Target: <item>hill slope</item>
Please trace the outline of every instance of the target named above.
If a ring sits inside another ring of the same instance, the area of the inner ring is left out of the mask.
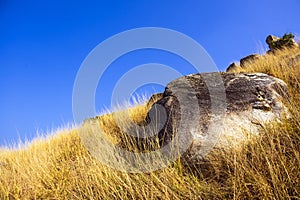
[[[132,174],[120,172],[107,167],[91,157],[82,145],[76,129],[59,131],[52,137],[37,139],[23,149],[15,150],[0,149],[0,199],[7,199],[199,199],[224,198],[247,199],[251,198],[265,199],[300,198],[300,84],[300,48],[278,50],[272,54],[266,54],[262,58],[246,64],[245,68],[236,69],[236,71],[253,72],[262,72],[283,79],[288,85],[291,96],[286,102],[291,111],[291,117],[280,124],[271,124],[265,127],[261,135],[253,142],[231,152],[211,156],[215,158],[210,167],[211,175],[204,177],[200,170],[190,169],[183,167],[179,159],[169,167],[158,171],[145,174]],[[110,140],[117,143],[123,135],[115,123],[111,113],[98,118],[102,127],[106,132]],[[149,108],[144,104],[115,114],[121,116],[128,111],[134,121],[142,122]]]

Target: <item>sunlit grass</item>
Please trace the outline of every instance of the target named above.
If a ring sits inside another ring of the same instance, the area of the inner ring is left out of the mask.
[[[239,148],[234,148],[225,152],[212,152],[208,157],[211,161],[195,167],[187,167],[178,160],[168,167],[154,172],[133,174],[118,171],[104,165],[92,157],[83,146],[76,127],[58,131],[51,136],[34,140],[24,148],[11,150],[5,149],[0,150],[0,199],[213,199],[287,199],[292,198],[299,199],[300,193],[300,96],[299,88],[300,72],[300,59],[293,59],[300,54],[300,48],[280,50],[272,54],[268,54],[260,59],[247,64],[244,68],[236,71],[249,72],[259,72],[266,73],[284,80],[287,84],[291,97],[285,101],[291,112],[291,117],[280,123],[274,123],[266,125],[259,136]],[[150,106],[142,103],[131,108],[100,116],[96,119],[102,129],[107,135],[107,139],[116,144],[130,145],[134,146],[134,142],[129,141],[115,121],[115,117],[119,118],[122,124],[126,125],[130,119],[137,123],[142,123]]]

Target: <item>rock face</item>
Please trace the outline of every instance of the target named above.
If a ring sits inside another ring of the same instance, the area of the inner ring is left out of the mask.
[[[276,36],[272,35],[268,35],[266,39],[266,42],[271,50],[273,47],[272,43],[274,43],[280,40],[280,38]]]
[[[269,50],[267,53],[275,53],[273,52],[280,49],[289,48],[299,48],[299,47],[298,43],[294,40],[294,35],[290,33],[291,34],[285,34],[281,37],[278,37],[273,35],[269,35],[266,39],[266,43],[268,44]],[[244,68],[246,65],[246,63],[251,63],[251,62],[256,60],[259,59],[265,55],[254,54],[250,54],[250,55],[245,57],[241,59],[239,63],[238,62],[234,62],[229,65],[226,70],[226,72],[233,72],[240,68]],[[295,60],[299,59],[297,58],[299,57],[295,57]],[[293,62],[293,61],[294,60],[290,61]]]
[[[155,93],[157,94],[153,94],[148,101],[147,104],[148,107],[152,106],[153,104],[163,97],[163,93]]]
[[[251,54],[241,59],[239,63],[238,62],[234,62],[229,65],[226,70],[226,72],[233,72],[237,69],[240,68],[244,68],[247,63],[254,61],[262,57],[260,56],[262,55],[256,54]]]
[[[228,67],[227,66],[226,72],[232,72],[237,69],[240,68],[240,64],[236,62],[231,63]]]
[[[167,119],[158,134],[160,144],[164,146],[171,142],[177,135],[184,139],[180,141],[188,140],[189,144],[187,154],[190,158],[202,159],[214,148],[230,148],[247,140],[249,134],[258,134],[262,123],[282,118],[287,113],[287,109],[280,100],[288,95],[286,84],[282,80],[260,73],[255,73],[249,74],[243,73],[239,74],[225,73],[206,73],[204,74],[194,74],[182,77],[169,83],[160,99],[153,104],[151,109],[148,114],[147,122],[154,120],[159,122],[162,114],[167,113]],[[149,114],[156,112],[155,116]],[[164,112],[160,111],[163,107]]]
[[[298,47],[298,45],[295,41],[294,39],[294,35],[292,34],[286,34],[281,38],[277,37],[272,35],[270,35],[266,38],[266,42],[268,45],[270,49],[270,51],[277,50],[275,49],[280,49],[286,47],[290,47],[288,48],[294,47]]]
[[[241,67],[244,67],[246,63],[254,61],[260,58],[262,56],[258,54],[252,54],[250,55],[245,57],[240,60],[240,63]]]

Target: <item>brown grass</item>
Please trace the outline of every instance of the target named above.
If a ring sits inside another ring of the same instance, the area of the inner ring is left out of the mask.
[[[132,174],[115,170],[108,167],[95,160],[83,146],[79,137],[77,129],[70,129],[59,131],[55,134],[46,138],[37,139],[26,146],[26,148],[11,150],[6,149],[0,150],[0,199],[300,199],[300,193],[300,94],[299,90],[300,70],[300,55],[298,61],[292,58],[300,54],[300,48],[277,51],[273,54],[264,55],[261,59],[252,62],[238,71],[251,72],[263,72],[282,79],[287,83],[291,97],[286,102],[291,111],[291,118],[285,120],[281,123],[274,123],[266,126],[259,137],[238,149],[234,149],[229,152],[208,155],[212,160],[209,164],[210,176],[202,174],[200,169],[192,171],[184,167],[179,159],[168,167],[154,172],[146,173]],[[120,143],[124,138],[122,132],[115,122],[113,114],[106,114],[98,118],[101,127],[107,133],[109,140],[116,144]],[[144,104],[114,114],[126,123],[128,112],[134,122],[142,122],[149,108]]]

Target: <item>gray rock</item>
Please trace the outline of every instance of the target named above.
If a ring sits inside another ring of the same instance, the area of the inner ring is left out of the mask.
[[[147,116],[147,122],[154,120],[159,123],[160,118],[168,117],[158,135],[161,148],[173,142],[186,159],[191,159],[202,160],[212,149],[225,149],[234,147],[248,140],[249,135],[257,135],[263,123],[269,122],[275,120],[279,120],[288,113],[287,109],[282,103],[281,98],[288,96],[287,87],[285,83],[281,80],[265,74],[259,73],[246,74],[246,73],[235,74],[231,73],[205,73],[201,74],[194,74],[182,77],[172,81],[166,87],[162,98],[152,105],[149,113],[155,112],[157,115]],[[166,112],[166,116],[159,116]],[[163,107],[164,112],[160,111]]]
[[[226,72],[233,72],[237,69],[240,68],[240,64],[236,62],[231,63],[228,67],[227,66]]]
[[[246,64],[247,63],[253,62],[254,61],[260,58],[262,56],[258,54],[252,54],[250,55],[249,55],[245,57],[240,60],[240,66],[243,68]]]
[[[266,38],[266,42],[268,45],[270,50],[269,53],[272,52],[277,49],[288,48],[286,47],[291,48],[298,47],[298,45],[296,41],[294,39],[294,35],[290,33],[291,34],[286,34],[282,37],[281,38],[271,35],[270,35]]]
[[[268,35],[266,39],[266,42],[271,50],[272,47],[272,44],[280,40],[280,38],[276,36],[272,35]]]
[[[157,94],[153,94],[150,98],[147,103],[147,107],[153,106],[152,105],[163,97],[163,93],[155,93]]]
[[[258,59],[262,56],[258,54],[252,54],[250,55],[249,55],[241,59],[240,58],[240,62],[234,62],[229,65],[226,70],[226,72],[233,72],[238,69],[241,68],[245,67],[245,64]]]

